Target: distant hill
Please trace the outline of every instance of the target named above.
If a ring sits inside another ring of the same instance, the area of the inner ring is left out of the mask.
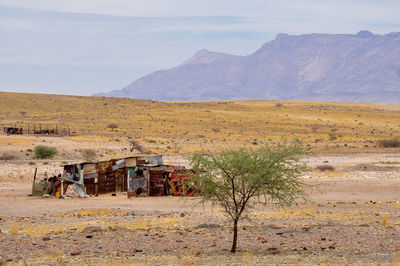
[[[377,35],[367,31],[362,31],[354,35],[348,34],[312,34],[298,35],[278,34],[275,39],[266,43],[254,53],[247,56],[239,56],[202,50],[198,52],[190,59],[178,66],[167,70],[157,71],[138,79],[123,89],[96,95],[172,101],[187,101],[233,99],[270,99],[357,102],[400,104],[400,33],[392,33],[384,35]]]

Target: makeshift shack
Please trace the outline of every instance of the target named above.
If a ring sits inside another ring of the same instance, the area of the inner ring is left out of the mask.
[[[92,163],[86,162],[78,164],[64,165],[64,173],[68,175],[75,181],[84,185],[87,194],[91,195],[95,195],[116,192],[128,192],[128,197],[141,195],[154,196],[172,195],[169,191],[177,191],[176,187],[170,190],[171,186],[175,186],[176,182],[171,182],[171,175],[175,170],[184,171],[180,167],[164,165],[161,154],[154,156],[139,156],[116,159]]]
[[[178,196],[183,195],[188,196],[193,194],[193,192],[185,188],[185,179],[191,173],[183,167],[168,165],[163,165],[163,160],[160,154],[155,156],[141,156],[129,157],[97,162],[85,162],[81,163],[64,165],[63,174],[45,180],[36,186],[44,187],[42,190],[34,189],[40,193],[44,189],[49,194],[57,196],[70,194],[77,197],[82,197],[88,195],[95,195],[118,192],[127,192],[128,197],[143,195],[150,196],[160,196],[171,195]]]

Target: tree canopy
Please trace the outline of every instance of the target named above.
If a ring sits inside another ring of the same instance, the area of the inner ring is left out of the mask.
[[[255,149],[242,148],[235,150],[224,150],[217,155],[200,153],[194,154],[191,159],[191,165],[194,172],[191,182],[201,193],[203,202],[207,201],[222,206],[224,210],[233,221],[234,225],[233,229],[234,235],[231,252],[236,252],[237,234],[237,226],[239,221],[245,212],[254,207],[256,203],[267,203],[271,201],[281,205],[291,205],[296,199],[301,198],[306,199],[307,197],[303,189],[305,185],[300,177],[306,169],[306,165],[299,160],[308,153],[301,142],[296,141],[292,143],[283,142],[275,145],[268,145]]]

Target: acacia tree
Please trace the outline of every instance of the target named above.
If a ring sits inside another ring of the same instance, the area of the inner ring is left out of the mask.
[[[118,128],[118,125],[114,123],[109,123],[111,124],[107,125],[107,128],[111,128],[111,129],[113,133],[114,129]]]
[[[219,155],[197,153],[192,156],[191,161],[191,165],[194,172],[191,178],[191,183],[193,187],[200,190],[203,203],[207,201],[222,206],[224,210],[233,221],[233,239],[231,252],[236,252],[238,227],[239,220],[243,217],[245,212],[255,207],[256,204],[261,203],[265,204],[271,201],[278,204],[285,205],[291,205],[296,199],[300,198],[307,199],[304,189],[305,184],[299,177],[303,174],[306,169],[305,163],[301,163],[300,159],[309,152],[304,148],[303,144],[297,141],[289,144],[286,141],[275,145],[269,145],[256,149],[249,149],[243,148],[236,150],[224,150]]]

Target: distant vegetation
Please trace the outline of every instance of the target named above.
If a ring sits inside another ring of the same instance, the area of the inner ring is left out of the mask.
[[[118,128],[118,125],[114,123],[111,123],[107,125],[107,128],[110,128],[113,132],[114,130],[114,129]]]
[[[84,150],[80,150],[80,152],[82,156],[86,161],[90,162],[95,160],[96,158],[96,151],[92,149],[82,149]]]
[[[16,155],[9,153],[4,153],[4,154],[0,156],[0,160],[14,160],[18,158]]]
[[[88,97],[0,92],[0,127],[16,125],[22,127],[26,133],[29,125],[31,130],[35,123],[37,129],[40,123],[44,126],[58,127],[59,133],[67,129],[66,136],[70,131],[73,136],[68,137],[77,140],[109,141],[119,139],[122,146],[126,143],[126,149],[141,153],[140,148],[149,153],[171,154],[175,153],[190,154],[201,151],[213,151],[241,146],[252,147],[266,143],[278,142],[284,134],[289,141],[299,139],[317,149],[326,152],[342,150],[354,152],[355,150],[368,152],[372,151],[378,140],[390,139],[400,132],[400,113],[394,106],[342,103],[299,102],[291,101],[254,101],[246,100],[203,102],[157,102],[124,98]],[[32,140],[10,136],[0,140],[0,147],[28,145]],[[134,145],[129,143],[129,137],[135,141]],[[276,107],[276,103],[282,103],[283,107]],[[36,121],[39,116],[42,122]],[[27,112],[23,116],[20,112]]]
[[[381,147],[387,148],[391,148],[400,147],[400,139],[398,138],[394,138],[390,139],[386,139],[378,140],[378,145]]]
[[[56,148],[43,145],[39,145],[34,148],[34,159],[52,159],[56,154],[57,156],[58,152]]]

